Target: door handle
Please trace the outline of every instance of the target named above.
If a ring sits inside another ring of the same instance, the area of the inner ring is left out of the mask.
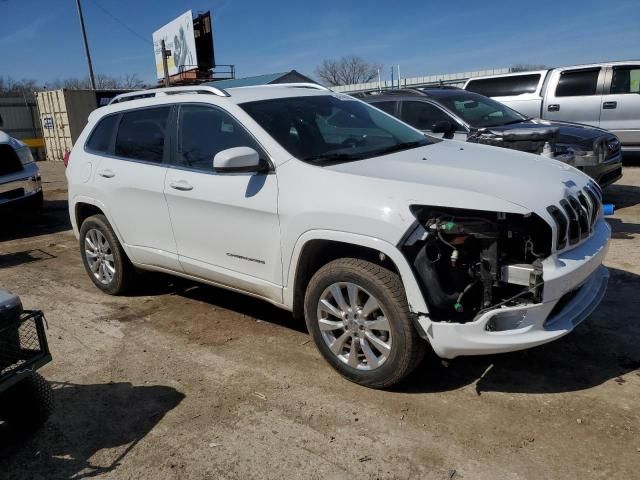
[[[178,181],[174,181],[169,184],[171,188],[181,191],[189,191],[193,189],[193,186],[184,180],[180,180]]]
[[[107,178],[112,178],[116,175],[115,174],[112,170],[106,169],[96,172],[102,177]]]
[[[603,109],[616,109],[617,107],[617,101],[608,101],[603,103]]]
[[[560,110],[560,105],[558,104],[552,104],[548,105],[548,111],[553,112],[561,111]]]

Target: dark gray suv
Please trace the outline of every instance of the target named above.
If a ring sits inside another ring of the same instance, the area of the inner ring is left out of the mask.
[[[430,135],[439,135],[445,138],[485,144],[548,156],[575,166],[593,178],[604,188],[622,177],[622,155],[619,141],[616,136],[605,130],[587,125],[529,118],[488,97],[453,87],[444,86],[415,89],[401,89],[364,92],[352,94]]]

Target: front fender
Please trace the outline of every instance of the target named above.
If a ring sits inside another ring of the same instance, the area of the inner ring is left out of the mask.
[[[311,230],[300,235],[295,244],[290,260],[283,295],[284,304],[293,309],[296,271],[304,246],[311,240],[322,240],[335,241],[374,249],[386,255],[395,265],[401,277],[409,306],[411,312],[425,314],[429,312],[418,283],[407,260],[395,246],[385,241],[372,237],[351,233],[328,230]]]

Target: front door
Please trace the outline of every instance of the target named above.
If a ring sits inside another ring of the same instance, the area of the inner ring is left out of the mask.
[[[600,67],[591,67],[554,72],[551,81],[549,82],[550,90],[545,98],[543,107],[542,118],[550,120],[576,122],[599,127],[601,110],[602,92],[602,84],[604,80],[604,70]]]
[[[253,148],[266,158],[264,151],[253,137],[227,112],[215,106],[203,104],[186,104],[178,106],[176,144],[172,156],[172,167],[168,170],[164,189],[168,204],[180,261],[186,273],[244,291],[250,292],[280,302],[282,298],[282,269],[280,249],[280,234],[277,210],[277,178],[274,172],[264,173],[247,172],[231,173],[216,173],[213,169],[213,158],[218,152],[232,147],[245,146]]]
[[[610,131],[616,135],[624,146],[640,146],[640,63],[612,67],[610,74],[611,79],[602,98],[602,108],[600,126]]]
[[[428,102],[422,101],[407,100],[401,102],[401,109],[400,116],[401,120],[410,125],[431,135],[442,138],[446,135],[442,133],[433,133],[432,128],[436,122],[446,121],[456,128],[452,138],[457,140],[466,141],[467,137],[467,132],[454,118],[440,108]]]

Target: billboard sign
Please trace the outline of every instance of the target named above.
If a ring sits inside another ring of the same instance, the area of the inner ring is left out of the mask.
[[[167,58],[168,68],[168,72],[170,76],[192,69],[196,69],[198,64],[196,50],[192,12],[193,11],[189,10],[161,28],[153,33],[153,42],[156,66],[157,78],[161,79],[164,77],[161,42],[165,40],[165,48],[171,52],[171,56]]]

